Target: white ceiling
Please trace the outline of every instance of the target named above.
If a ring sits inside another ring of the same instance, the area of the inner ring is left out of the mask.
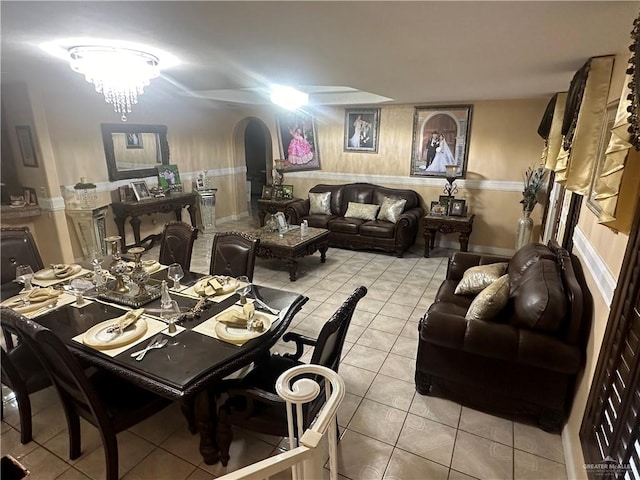
[[[165,89],[208,96],[224,103],[262,103],[262,97],[255,92],[274,82],[312,89],[311,99],[319,103],[355,104],[374,103],[378,96],[396,103],[428,103],[546,96],[567,89],[574,72],[591,56],[614,54],[629,44],[633,20],[638,14],[640,2],[543,2],[505,1],[377,2],[367,1],[345,2],[153,2],[149,1],[71,2],[0,2],[2,53],[2,81],[13,81],[35,73],[46,78],[68,75],[69,67],[60,60],[46,55],[37,46],[42,42],[82,36],[134,41],[170,52],[182,62],[162,73],[166,81],[154,80]],[[332,92],[322,93],[328,85]]]

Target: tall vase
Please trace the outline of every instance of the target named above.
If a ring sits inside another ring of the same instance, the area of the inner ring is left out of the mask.
[[[516,251],[525,245],[531,242],[532,233],[533,229],[533,221],[530,216],[532,211],[527,210],[523,210],[522,215],[518,221],[516,235],[516,243],[515,247]]]

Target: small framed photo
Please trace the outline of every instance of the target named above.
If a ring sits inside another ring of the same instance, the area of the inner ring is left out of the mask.
[[[173,164],[169,165],[165,165],[157,166],[158,176],[158,186],[164,190],[170,189],[175,190],[175,186],[181,185],[180,175],[178,170],[178,166]]]
[[[378,153],[378,141],[380,117],[380,109],[345,109],[344,150],[346,152]]]
[[[263,185],[261,199],[271,200],[273,195],[273,190],[272,186],[265,185],[264,187]]]
[[[288,224],[285,216],[283,212],[276,212],[275,217],[278,227],[279,230],[285,230],[288,228]]]
[[[126,134],[126,149],[140,149],[144,148],[143,143],[142,134],[139,132],[131,132]]]
[[[445,214],[448,214],[449,208],[449,202],[454,198],[444,195],[440,195],[439,198],[439,202],[445,209]]]
[[[137,181],[131,182],[131,186],[133,190],[135,196],[138,201],[145,199],[151,198],[151,195],[145,180],[140,180],[142,181]]]
[[[284,199],[292,199],[293,197],[293,185],[282,185],[283,200]]]
[[[30,126],[16,126],[16,132],[24,166],[31,167],[38,167],[38,163],[36,155]]]
[[[438,215],[443,216],[447,214],[446,208],[437,201],[432,201],[430,207],[430,214],[433,215]]]
[[[273,194],[272,198],[276,200],[283,200],[284,198],[284,193],[283,186],[273,186]]]
[[[35,188],[27,187],[24,190],[24,197],[26,205],[38,205],[38,202]]]
[[[449,216],[465,216],[465,205],[466,201],[462,199],[451,199],[449,207]]]

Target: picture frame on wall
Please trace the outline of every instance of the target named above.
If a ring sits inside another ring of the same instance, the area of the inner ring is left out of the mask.
[[[135,196],[138,201],[146,199],[151,197],[149,189],[146,183],[147,182],[143,180],[131,182],[131,186]]]
[[[16,132],[23,163],[24,166],[38,168],[38,161],[36,155],[30,126],[16,126]]]
[[[379,126],[380,120],[380,109],[345,109],[344,146],[344,152],[377,153],[378,149]]]
[[[320,156],[318,144],[315,119],[311,116],[303,112],[292,112],[282,113],[276,116],[277,129],[279,138],[281,158],[285,160],[284,165],[284,172],[311,170],[320,170]]]
[[[443,106],[421,106],[415,108],[414,116],[412,154],[410,175],[420,177],[439,177],[444,178],[446,174],[446,165],[455,164],[457,176],[463,179],[466,175],[472,111],[472,105],[445,105]]]

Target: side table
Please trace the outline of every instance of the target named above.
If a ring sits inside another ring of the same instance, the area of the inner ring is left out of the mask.
[[[465,216],[441,216],[428,214],[423,217],[425,247],[424,256],[428,258],[430,250],[434,248],[436,233],[439,232],[444,234],[455,233],[459,233],[460,251],[464,252],[468,251],[468,243],[469,237],[472,232],[472,226],[475,215]]]
[[[272,214],[279,212],[285,212],[287,206],[291,204],[300,200],[301,199],[295,198],[290,199],[277,200],[273,199],[257,199],[259,222],[260,220],[260,226],[265,226],[265,218],[267,213]]]

